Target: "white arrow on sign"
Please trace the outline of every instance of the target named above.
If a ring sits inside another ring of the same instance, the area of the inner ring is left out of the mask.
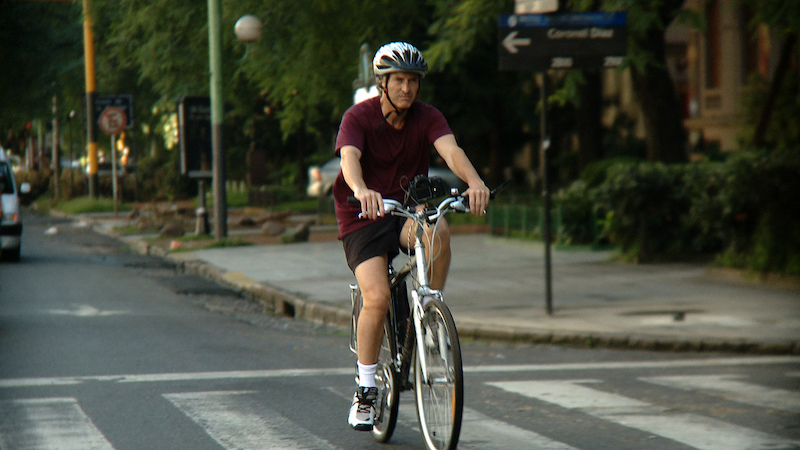
[[[514,54],[518,53],[518,46],[527,46],[531,44],[531,38],[517,38],[518,31],[511,31],[506,38],[503,39],[502,43],[505,48],[509,53]]]

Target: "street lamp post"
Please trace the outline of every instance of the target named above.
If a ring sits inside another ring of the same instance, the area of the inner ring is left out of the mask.
[[[212,147],[212,171],[214,206],[214,233],[216,241],[227,237],[227,205],[225,181],[225,160],[223,149],[222,133],[223,129],[223,102],[221,49],[222,45],[221,28],[221,0],[208,0],[209,46],[210,94]]]

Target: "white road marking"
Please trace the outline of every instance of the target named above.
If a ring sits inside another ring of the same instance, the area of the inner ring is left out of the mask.
[[[575,448],[563,443],[499,420],[493,419],[473,409],[464,407],[462,425],[458,445],[458,449],[493,450],[500,450],[530,448],[545,450],[576,450]],[[403,425],[419,431],[416,417],[415,403],[411,402],[405,403],[401,402],[398,422]]]
[[[9,450],[105,450],[114,448],[97,428],[73,398],[44,398],[40,399],[6,400],[0,402],[0,449]]]
[[[643,381],[668,387],[689,391],[698,391],[720,396],[728,400],[768,408],[772,408],[790,412],[800,412],[800,393],[782,389],[774,389],[759,385],[735,380],[737,376],[723,375],[694,375],[692,376],[675,376],[649,377],[639,378]]]
[[[157,382],[170,382],[239,379],[259,379],[289,377],[324,376],[335,375],[353,375],[353,367],[348,368],[290,369],[242,371],[198,372],[178,373],[110,375],[93,376],[9,379],[0,380],[0,388],[38,387],[47,386],[73,385],[88,382],[134,383]]]
[[[673,368],[708,367],[739,366],[746,366],[780,364],[795,364],[800,363],[800,356],[754,356],[749,357],[712,358],[696,359],[644,361],[601,362],[591,363],[534,364],[514,365],[480,366],[465,367],[463,372],[480,373],[534,372],[555,371],[611,370],[648,369]]]
[[[544,450],[575,450],[575,448],[563,443],[499,420],[493,419],[471,408],[464,408],[461,433],[461,437],[459,441],[459,448],[487,450],[500,450],[530,448]]]
[[[45,311],[49,314],[62,315],[67,315],[79,317],[105,317],[115,315],[123,315],[130,314],[130,311],[120,310],[100,310],[90,305],[76,305],[74,309],[64,310],[55,309]]]
[[[164,397],[205,430],[207,434],[223,447],[230,450],[237,449],[243,450],[252,449],[307,449],[312,450],[337,449],[332,444],[311,434],[280,414],[274,412],[251,399],[242,398],[254,393],[251,391],[219,391],[215,392],[204,392],[165,394]]]
[[[292,377],[342,375],[353,376],[353,367],[339,368],[287,369],[267,370],[142,374],[129,374],[90,376],[0,379],[0,388],[34,387],[72,385],[95,381],[126,383],[195,381],[231,379],[255,379]],[[800,357],[790,356],[758,356],[754,357],[741,357],[660,361],[639,361],[583,363],[507,365],[477,366],[464,367],[465,373],[500,373],[566,371],[623,370],[700,367],[750,366],[800,363]]]
[[[559,380],[555,381],[495,382],[486,384],[514,393],[557,405],[564,408],[577,410],[596,417],[625,426],[649,432],[699,449],[710,450],[722,449],[731,450],[796,448],[800,443],[748,428],[734,425],[714,419],[694,414],[680,414],[670,413],[666,408],[619,395],[583,386],[590,383],[599,383],[599,380]]]

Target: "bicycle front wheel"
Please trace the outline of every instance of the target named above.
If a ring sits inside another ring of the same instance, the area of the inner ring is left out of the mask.
[[[400,377],[393,360],[393,356],[396,348],[395,337],[392,327],[391,321],[388,317],[385,323],[384,335],[381,346],[375,380],[379,390],[379,394],[376,405],[376,415],[371,435],[375,441],[383,443],[388,442],[394,431],[398,417],[400,386]]]
[[[463,409],[463,374],[460,347],[454,320],[447,306],[439,300],[431,300],[425,307],[421,321],[422,347],[417,349],[415,361],[415,395],[418,420],[423,438],[428,448],[434,450],[455,449],[459,438]]]

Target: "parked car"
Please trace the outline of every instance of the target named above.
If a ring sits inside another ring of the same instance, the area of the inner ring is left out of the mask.
[[[340,170],[341,159],[336,157],[319,166],[313,166],[309,167],[308,175],[309,183],[307,187],[307,195],[314,197],[322,195],[331,195],[334,182]],[[449,169],[431,166],[428,175],[430,177],[440,177],[450,187],[458,188],[460,192],[466,189],[466,184],[451,171]]]
[[[18,190],[14,179],[14,175],[10,160],[4,149],[0,148],[0,202],[2,206],[0,217],[0,256],[11,261],[16,261],[20,259],[21,246],[22,224],[20,213],[19,193],[26,194],[30,192],[30,187],[29,183],[23,183]]]

